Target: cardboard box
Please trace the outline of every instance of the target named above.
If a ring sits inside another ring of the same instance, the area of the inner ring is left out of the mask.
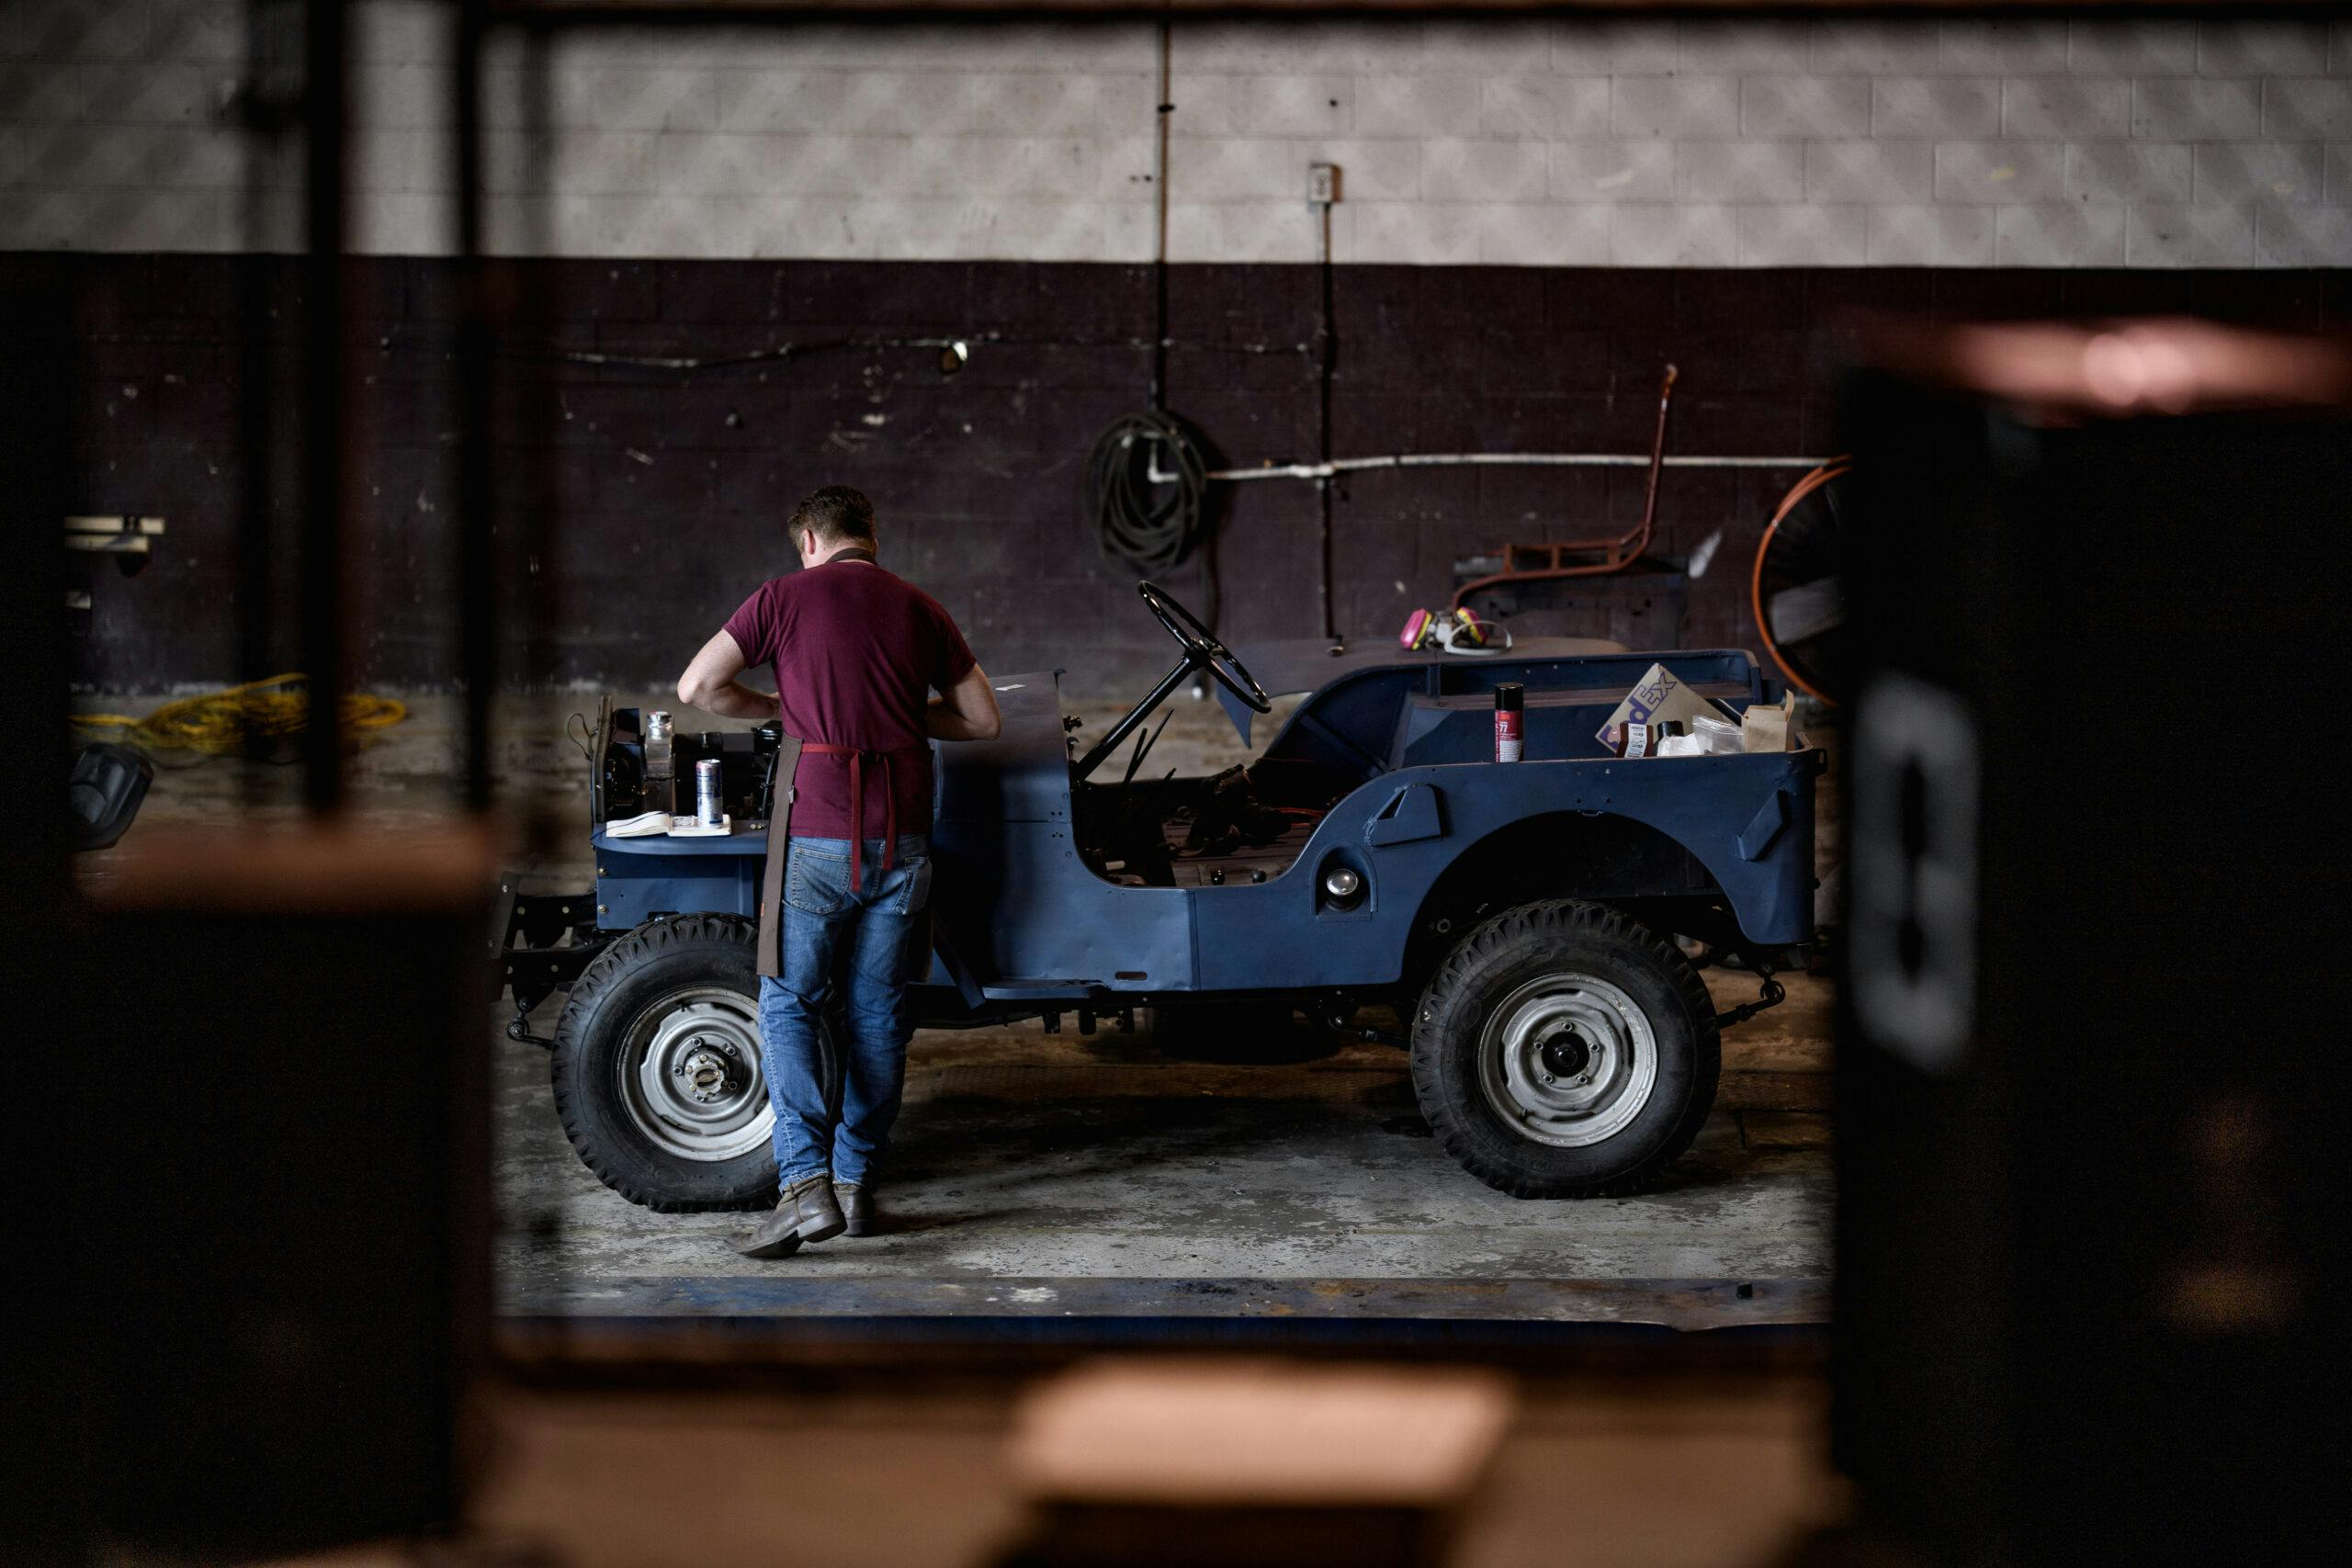
[[[1699,716],[1724,717],[1724,712],[1716,704],[1694,692],[1661,664],[1654,663],[1596,734],[1600,742],[1614,752],[1623,726],[1632,723],[1676,724],[1683,735],[1692,732],[1692,720]]]
[[[1794,694],[1788,694],[1779,705],[1755,704],[1744,711],[1741,724],[1743,747],[1747,752],[1780,752],[1792,749],[1798,739],[1793,725]]]

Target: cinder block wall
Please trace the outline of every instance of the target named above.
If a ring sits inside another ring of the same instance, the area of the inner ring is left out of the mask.
[[[1178,261],[1311,261],[1320,240],[1302,199],[1309,163],[1340,164],[1346,195],[1331,227],[1337,261],[1421,265],[2301,266],[2352,260],[2352,23],[2149,17],[2081,19],[1184,23],[1174,29],[1170,245]],[[535,106],[518,50],[503,49],[489,77],[494,234],[505,249],[561,255],[1145,261],[1152,254],[1156,32],[1148,23],[572,33],[546,47],[548,89]],[[246,159],[221,107],[250,75],[240,0],[19,0],[0,11],[0,247],[211,251],[247,247],[237,196]],[[447,7],[376,0],[358,6],[357,244],[376,254],[435,254],[450,243]]]
[[[1170,400],[1237,466],[1313,455],[1319,226],[1303,197],[1310,163],[1338,164],[1335,450],[1639,450],[1662,361],[1684,367],[1676,450],[1729,455],[1818,453],[1832,441],[1828,374],[1848,311],[1871,306],[1944,317],[2181,310],[2310,329],[2351,322],[2352,23],[2131,19],[1180,24],[1173,34]],[[995,668],[1068,665],[1080,686],[1114,690],[1164,651],[1119,573],[1100,562],[1077,514],[1078,470],[1097,430],[1145,403],[1155,210],[1156,31],[1125,23],[570,34],[533,61],[503,45],[489,71],[489,228],[537,323],[501,363],[503,530],[514,676],[543,684],[660,681],[756,579],[783,566],[775,522],[812,484],[843,479],[876,495],[906,568],[951,604]],[[169,514],[169,543],[146,575],[101,584],[82,677],[108,688],[209,682],[236,675],[238,297],[256,278],[284,306],[295,284],[259,252],[292,250],[299,162],[232,129],[222,107],[250,83],[242,7],[226,0],[17,0],[0,18],[0,274],[62,270],[80,299],[83,505]],[[444,8],[379,0],[359,6],[354,241],[375,259],[355,275],[362,583],[352,624],[369,680],[433,685],[454,667],[448,572],[451,176]],[[1360,477],[1337,499],[1337,606],[1344,632],[1376,637],[1451,591],[1454,558],[1501,544],[1608,531],[1640,503],[1629,475],[1428,470]],[[1661,554],[1712,563],[1700,576],[1610,587],[1581,629],[1656,643],[1750,642],[1744,568],[1785,475],[1713,471],[1669,478]],[[1306,485],[1254,484],[1226,495],[1218,553],[1226,629],[1236,637],[1313,631],[1313,493]],[[779,343],[941,333],[984,340],[968,371],[944,381],[920,351],[868,349],[709,373],[587,362],[585,355],[724,356]]]

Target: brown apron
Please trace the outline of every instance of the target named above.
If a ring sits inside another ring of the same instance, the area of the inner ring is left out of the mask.
[[[770,978],[780,976],[781,907],[792,804],[796,796],[794,783],[803,743],[800,739],[785,733],[780,739],[775,763],[774,786],[757,928],[757,974]]]
[[[780,737],[775,765],[774,784],[757,926],[757,975],[773,978],[781,977],[781,908],[797,762],[804,750],[850,754],[856,762],[854,749],[811,745],[787,733]],[[910,966],[929,953],[929,910],[926,903],[910,953]],[[889,869],[896,839],[895,800],[890,807],[882,870]],[[852,886],[857,886],[861,840],[852,839]],[[853,809],[863,811],[862,790],[854,786]],[[892,781],[886,766],[882,786],[888,793]],[[855,820],[863,828],[862,816]]]

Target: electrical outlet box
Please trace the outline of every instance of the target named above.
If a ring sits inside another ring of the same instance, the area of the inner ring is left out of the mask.
[[[1340,168],[1334,164],[1317,163],[1309,165],[1307,199],[1311,205],[1329,205],[1340,200]]]

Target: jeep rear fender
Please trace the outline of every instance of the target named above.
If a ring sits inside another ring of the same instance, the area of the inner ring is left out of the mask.
[[[1398,770],[1362,784],[1325,817],[1292,869],[1262,885],[1204,888],[1192,892],[1200,988],[1212,991],[1388,985],[1403,976],[1419,919],[1453,875],[1457,884],[1491,866],[1526,864],[1572,874],[1570,885],[1544,892],[1617,898],[1720,897],[1747,939],[1762,946],[1795,943],[1811,936],[1813,876],[1812,790],[1819,752],[1625,761],[1618,759],[1442,765]],[[1342,904],[1323,884],[1340,865],[1359,872],[1364,887]]]

